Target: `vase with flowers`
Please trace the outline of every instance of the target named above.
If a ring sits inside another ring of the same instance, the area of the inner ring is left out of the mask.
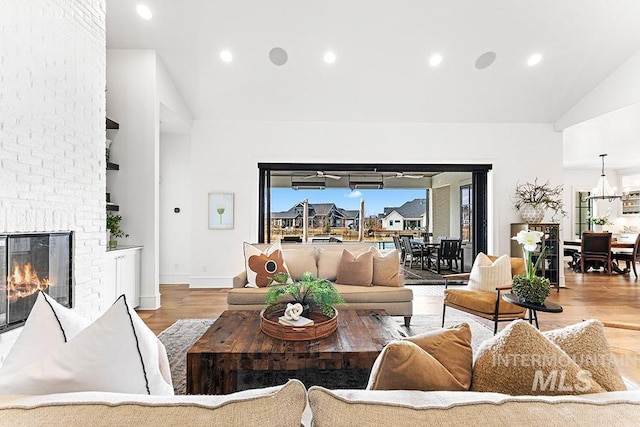
[[[533,259],[533,253],[538,249],[538,245],[541,241],[543,233],[538,231],[530,231],[522,230],[515,236],[512,239],[517,241],[522,247],[525,269],[525,275],[517,275],[513,277],[512,293],[517,296],[523,301],[536,304],[542,304],[550,293],[550,281],[546,278],[537,276],[536,273],[540,263],[544,258],[546,248],[542,248],[534,264]]]
[[[593,231],[598,232],[602,232],[603,230],[603,226],[605,225],[612,224],[609,220],[608,215],[608,210],[607,212],[604,216],[598,217],[592,217],[588,220],[593,224]]]

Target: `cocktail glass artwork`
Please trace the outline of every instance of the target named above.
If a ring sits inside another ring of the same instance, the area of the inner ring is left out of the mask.
[[[209,194],[209,208],[208,229],[234,229],[234,193],[221,193],[213,192]]]

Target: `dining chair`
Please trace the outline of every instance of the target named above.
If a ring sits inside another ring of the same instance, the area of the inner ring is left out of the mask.
[[[399,236],[395,235],[393,236],[392,236],[395,248],[400,254],[400,260],[401,264],[404,264],[405,258],[405,249],[401,241]]]
[[[463,264],[462,255],[461,239],[447,239],[445,238],[440,240],[438,247],[430,251],[428,255],[430,263],[433,262],[436,268],[436,271],[439,275],[443,263],[450,270],[454,270],[454,266],[455,264],[455,269],[462,273],[462,268]],[[461,264],[457,264],[459,260]]]
[[[413,268],[412,267],[413,262],[418,260],[419,258],[422,263],[422,248],[418,245],[413,244],[408,236],[401,236],[401,241],[403,246],[405,250],[405,258],[403,262],[403,267],[405,266],[407,261],[409,261],[409,268]]]
[[[626,270],[629,271],[630,267],[633,269],[634,274],[637,278],[638,276],[636,268],[636,263],[640,261],[640,255],[639,251],[640,241],[640,234],[638,234],[635,241],[633,249],[631,253],[627,252],[619,252],[612,255],[613,260],[618,261],[626,261]]]
[[[581,272],[585,273],[590,266],[590,263],[595,263],[596,266],[602,264],[609,275],[611,275],[612,265],[611,242],[611,233],[607,232],[583,232],[581,242]]]

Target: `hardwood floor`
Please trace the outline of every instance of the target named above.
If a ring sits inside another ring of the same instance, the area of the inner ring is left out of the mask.
[[[608,275],[595,272],[584,274],[565,269],[566,287],[557,292],[551,290],[550,300],[563,306],[564,310],[561,314],[538,313],[540,327],[543,331],[566,326],[587,319],[596,318],[605,323],[620,323],[634,325],[637,330],[606,327],[607,336],[624,375],[640,385],[640,304],[640,281],[633,275]],[[145,323],[157,334],[180,318],[208,318],[217,316],[226,309],[226,289],[189,289],[187,285],[161,285],[162,308],[152,311],[137,311]],[[440,314],[442,309],[442,298],[431,296],[414,297],[414,314]]]

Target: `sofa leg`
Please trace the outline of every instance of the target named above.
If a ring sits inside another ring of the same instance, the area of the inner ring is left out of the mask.
[[[411,316],[404,316],[404,326],[408,328],[409,326],[410,328],[410,324]]]

